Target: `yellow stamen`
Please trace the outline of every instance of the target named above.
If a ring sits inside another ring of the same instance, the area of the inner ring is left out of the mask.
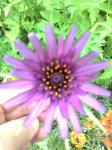
[[[68,82],[65,80],[62,82],[65,84]]]
[[[55,71],[52,69],[50,69],[50,72],[53,73]]]
[[[47,68],[48,72],[50,69],[48,66]]]
[[[49,75],[49,72],[46,72],[46,75]]]
[[[53,93],[54,92],[50,91],[50,95],[53,95]]]
[[[65,71],[63,72],[68,73],[68,70],[66,69],[63,70]]]
[[[62,89],[58,88],[58,92],[62,91],[60,90]]]
[[[48,85],[51,83],[48,81],[45,83]]]
[[[69,76],[65,76],[66,79],[69,79]]]
[[[62,97],[61,94],[58,94],[58,97],[61,98]]]
[[[56,89],[57,88],[54,84],[53,88]]]
[[[51,66],[55,65],[53,64],[55,63],[51,62]]]
[[[69,70],[68,69],[67,74],[70,74],[72,72]]]
[[[57,92],[55,92],[55,95],[58,96],[60,94]]]
[[[49,88],[50,91],[52,88],[52,86],[47,87]]]
[[[48,89],[47,85],[45,88],[46,92]]]
[[[47,78],[50,79],[50,76],[48,74]]]
[[[55,70],[57,70],[61,67],[60,66],[59,64],[55,66]]]
[[[41,80],[44,82],[47,80],[44,78]]]
[[[43,66],[42,71],[45,72],[46,68],[44,67]]]
[[[64,71],[60,70],[59,69],[59,73],[62,73]]]
[[[62,86],[65,88],[67,88],[67,85]]]
[[[42,83],[38,85],[41,87],[44,85]]]
[[[67,64],[63,64],[63,67],[66,68],[67,66]]]

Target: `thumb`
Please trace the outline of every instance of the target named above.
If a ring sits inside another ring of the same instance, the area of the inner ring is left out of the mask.
[[[39,126],[39,124],[38,120],[35,120],[32,124],[32,126],[28,127],[29,128],[24,127],[23,123],[25,118],[21,118],[23,119],[19,119],[8,122],[0,126],[0,150],[19,150],[23,147],[28,144],[35,135],[38,130]]]

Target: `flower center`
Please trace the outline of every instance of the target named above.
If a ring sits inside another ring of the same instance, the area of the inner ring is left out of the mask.
[[[41,77],[42,83],[41,82],[40,87],[42,87],[44,91],[49,91],[50,96],[51,95],[55,95],[54,94],[59,98],[61,98],[63,93],[63,90],[66,95],[70,94],[70,92],[69,88],[72,88],[72,82],[74,79],[75,78],[71,76],[72,71],[71,70],[72,66],[68,64],[60,62],[58,61],[60,60],[53,60],[50,64],[44,65],[46,66],[42,68],[42,75],[43,73],[42,79]]]
[[[51,75],[51,80],[50,80],[52,85],[58,84],[63,81],[64,78],[63,75],[57,72],[52,74]]]

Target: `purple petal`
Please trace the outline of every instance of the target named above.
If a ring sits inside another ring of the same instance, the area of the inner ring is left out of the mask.
[[[54,118],[55,108],[56,110],[56,104],[54,103],[55,104],[51,104],[48,109],[44,123],[44,125],[42,129],[44,130],[44,132],[48,134],[50,131],[52,127],[52,123]]]
[[[103,104],[102,104],[96,99],[88,95],[84,96],[78,95],[78,97],[81,101],[82,102],[87,105],[93,108],[99,112],[103,113],[104,111],[105,113],[106,109]]]
[[[78,76],[77,75],[76,80],[81,83],[88,82],[95,80],[99,77],[98,76],[97,74],[94,74],[90,76],[86,75],[87,76]]]
[[[8,109],[9,108],[16,106],[26,101],[27,100],[29,100],[33,95],[35,91],[34,92],[31,88],[31,90],[26,91],[16,96],[9,100],[5,103],[4,104],[4,108]]]
[[[75,26],[73,26],[70,31],[66,40],[64,49],[65,53],[68,53],[71,49],[73,45],[74,41],[74,37],[76,33],[77,29],[77,27]]]
[[[83,108],[81,104],[79,99],[75,96],[71,96],[69,99],[70,102],[75,109],[83,115],[85,113]]]
[[[56,119],[58,123],[59,128],[61,137],[64,139],[68,137],[68,130],[67,119],[62,116],[60,110],[58,106],[57,105],[56,114]]]
[[[68,104],[68,117],[72,124],[73,128],[76,133],[80,133],[82,131],[79,119],[76,114],[74,110],[74,109],[71,104]]]
[[[67,117],[67,105],[64,99],[61,99],[59,102],[60,111],[63,117]]]
[[[98,95],[110,97],[111,96],[111,92],[96,85],[88,84],[84,84],[80,87],[83,91],[87,92]]]
[[[36,80],[36,79],[33,73],[26,71],[15,69],[14,69],[10,72],[13,76],[14,75],[17,77],[28,80],[32,80],[32,81]]]
[[[13,89],[20,89],[29,88],[29,89],[34,87],[35,83],[35,82],[23,80],[17,80],[15,81],[10,81],[6,83],[1,83],[0,86],[0,90],[3,89],[10,89],[8,88]]]
[[[75,53],[76,58],[79,54],[80,56],[80,53],[83,49],[88,41],[88,40],[90,36],[90,32],[85,32],[75,44],[73,48],[73,49],[75,52]]]
[[[19,69],[23,70],[27,68],[22,61],[19,60],[13,57],[6,55],[5,54],[4,60],[5,62],[18,69]]]
[[[58,47],[58,56],[59,58],[62,54],[63,56],[64,48],[64,39],[62,35],[59,36]]]
[[[33,121],[38,117],[39,117],[39,116],[44,110],[46,106],[46,101],[41,100],[37,102],[34,108],[28,117],[25,121],[25,125],[26,127],[30,126]]]
[[[91,61],[99,56],[99,52],[95,51],[92,52],[82,58],[78,61],[77,62],[77,67],[81,66],[81,67],[86,65],[84,64],[87,64],[91,62],[93,62]]]
[[[36,62],[31,60],[25,59],[24,58],[24,62],[23,60],[24,64],[28,67],[27,71],[29,69],[30,70],[39,71],[40,67],[40,65]]]
[[[57,54],[56,55],[57,48],[56,39],[51,26],[50,25],[46,25],[45,29],[46,35],[46,37],[47,47],[50,58],[55,58]]]
[[[35,33],[29,33],[28,35],[29,39],[32,43],[36,52],[37,56],[39,56],[40,60],[44,60],[45,59],[45,55],[41,44],[37,37],[36,37]]]
[[[87,65],[78,69],[75,74],[76,76],[81,75],[87,75],[100,71],[105,68],[109,66],[109,63],[105,61],[103,62],[101,62]]]
[[[37,61],[37,59],[35,55],[23,42],[19,40],[16,40],[14,43],[16,49],[20,51],[19,52],[21,53],[21,55],[28,59]]]

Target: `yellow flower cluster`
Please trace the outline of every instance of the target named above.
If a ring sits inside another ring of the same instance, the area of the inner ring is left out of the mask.
[[[93,128],[97,125],[91,120],[92,119],[88,117],[84,123],[84,125],[83,123],[84,128]]]
[[[83,148],[83,147],[86,142],[86,137],[83,133],[77,134],[73,131],[70,133],[70,138],[73,144],[78,148]]]

